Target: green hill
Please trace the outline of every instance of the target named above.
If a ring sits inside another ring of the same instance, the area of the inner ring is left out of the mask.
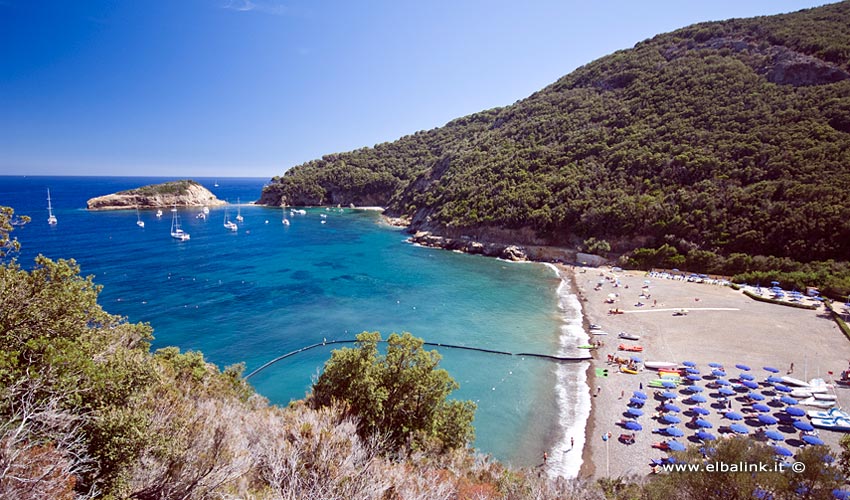
[[[327,156],[292,168],[264,189],[259,204],[347,204],[387,206],[389,214],[409,216],[414,230],[427,230],[447,236],[470,235],[482,240],[579,246],[590,237],[609,242],[614,252],[663,247],[682,254],[725,258],[736,253],[790,258],[801,262],[850,258],[850,72],[850,3],[840,3],[784,15],[698,24],[655,37],[592,62],[516,104],[459,118],[442,127],[367,148]]]

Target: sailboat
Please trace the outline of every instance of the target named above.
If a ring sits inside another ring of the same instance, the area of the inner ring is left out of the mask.
[[[162,210],[160,209],[158,209],[156,213],[156,217],[159,218],[161,218],[163,214]]]
[[[285,217],[286,213],[286,208],[285,206],[281,206],[283,215],[282,220],[282,224],[286,226],[289,226],[290,224],[289,220]]]
[[[244,221],[244,219],[241,215],[241,201],[238,197],[237,200],[237,207],[238,213],[237,211],[236,221],[240,222],[240,223]]]
[[[225,207],[224,226],[227,229],[234,232],[238,230],[238,226],[233,222],[229,220],[229,212],[227,207]]]
[[[140,228],[144,228],[146,226],[145,225],[144,221],[141,221],[138,206],[136,207],[137,219],[137,223],[136,223]]]
[[[172,210],[173,216],[172,220],[171,235],[172,237],[181,241],[185,241],[190,239],[190,234],[183,231],[180,225],[179,216],[177,213],[176,205]]]
[[[218,185],[217,178],[214,182],[214,187],[219,187],[219,183]]]
[[[48,187],[47,192],[48,209],[49,215],[47,221],[49,225],[55,225],[59,222],[55,216],[52,211],[52,207],[49,188]]]

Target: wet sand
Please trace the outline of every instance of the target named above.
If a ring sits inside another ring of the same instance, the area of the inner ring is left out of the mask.
[[[805,380],[820,376],[830,382],[829,370],[837,377],[850,361],[850,343],[821,307],[814,311],[755,301],[727,286],[648,277],[642,271],[613,273],[610,269],[576,268],[572,272],[587,322],[601,326],[609,335],[592,337],[606,344],[594,354],[596,358],[588,378],[592,396],[592,407],[583,454],[582,477],[623,477],[650,474],[650,459],[662,459],[667,453],[651,446],[671,438],[655,431],[667,426],[653,417],[661,399],[654,399],[653,390],[646,385],[659,374],[651,370],[642,370],[636,375],[617,372],[616,366],[605,363],[609,354],[625,357],[636,355],[646,361],[695,362],[703,375],[710,373],[709,362],[722,363],[728,374],[727,379],[735,382],[740,371],[735,364],[747,364],[758,383],[770,375],[763,366],[777,367],[782,377],[794,363],[793,377]],[[631,396],[641,385],[650,398],[643,408],[645,414],[636,419],[643,427],[631,445],[618,441],[619,435],[631,432],[619,426]],[[734,423],[720,414],[716,388],[702,391],[709,401],[701,406],[712,412],[705,419],[714,425],[708,431],[722,439],[724,428]],[[794,451],[803,444],[794,428],[772,425],[764,428],[780,430],[786,437],[784,446]],[[694,444],[696,429],[686,425],[692,416],[690,412],[678,415],[683,421],[676,426],[686,433],[677,440],[686,445]],[[820,430],[819,437],[836,450],[843,433]],[[838,407],[850,407],[850,389],[839,388],[833,391],[838,397]],[[740,392],[732,398],[732,409],[738,413],[749,408]],[[684,411],[693,406],[684,401],[688,393],[679,386],[675,403]],[[617,350],[620,343],[643,346],[643,353],[632,353]],[[622,330],[639,335],[640,341],[627,341],[616,338]],[[753,433],[761,427],[755,419],[748,417],[742,422]],[[609,368],[609,377],[594,377],[594,368]],[[770,415],[779,416],[783,405],[774,402]],[[613,305],[605,302],[611,293],[619,295]],[[683,316],[673,316],[674,312],[684,308],[689,312]],[[609,431],[613,437],[606,443],[601,436]],[[608,314],[612,308],[619,308],[624,314]],[[695,383],[705,388],[710,378]],[[797,405],[806,411],[818,408]],[[620,286],[614,287],[614,279],[619,279]],[[649,298],[639,298],[643,291]],[[768,391],[767,403],[773,398]],[[642,288],[648,278],[648,288]]]

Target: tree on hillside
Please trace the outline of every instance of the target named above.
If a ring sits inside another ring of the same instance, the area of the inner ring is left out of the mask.
[[[381,355],[377,347],[382,338],[378,332],[363,332],[357,336],[356,348],[336,349],[313,387],[312,402],[316,407],[342,404],[348,414],[358,417],[360,435],[385,438],[387,451],[397,451],[409,446],[425,446],[436,443],[447,450],[465,446],[473,437],[472,423],[475,407],[471,401],[447,400],[448,395],[459,386],[445,370],[437,368],[441,357],[436,351],[423,350],[423,340],[406,333],[400,335],[393,333],[388,337],[386,355]]]

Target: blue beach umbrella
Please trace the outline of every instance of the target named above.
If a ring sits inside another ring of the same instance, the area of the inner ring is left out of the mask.
[[[673,388],[674,388],[678,385],[676,382],[669,380],[662,380],[661,382],[661,386],[668,389]]]
[[[700,371],[697,369],[693,367],[686,368],[686,373],[696,375],[700,374]]]
[[[722,386],[727,386],[732,385],[730,384],[732,383],[727,380],[723,379],[719,379],[715,381],[715,384]]]
[[[748,366],[743,364],[736,364],[735,367],[742,370],[746,371],[750,371],[752,369]]]
[[[669,450],[678,452],[683,451],[687,448],[686,447],[685,445],[674,440],[671,440],[666,442]]]
[[[660,394],[663,398],[668,399],[676,399],[677,395],[674,393],[669,391],[665,391]]]
[[[666,423],[671,424],[676,424],[681,423],[681,419],[674,415],[668,414],[661,417],[661,420]]]
[[[697,381],[701,380],[701,379],[700,375],[694,374],[688,374],[684,377],[688,380],[693,381]]]
[[[726,372],[718,369],[714,369],[716,370],[712,370],[711,374],[716,377],[724,377],[727,375]]]
[[[638,431],[642,430],[642,427],[638,422],[634,421],[629,421],[624,424],[625,428],[629,430]]]
[[[641,416],[645,413],[641,410],[636,408],[627,408],[629,409],[625,412],[630,415],[638,417],[639,416]]]
[[[767,412],[771,411],[771,408],[766,405],[759,403],[757,403],[752,405],[752,409],[753,409],[759,412]]]
[[[812,445],[825,445],[824,441],[819,438],[815,436],[809,435],[803,435],[802,440],[806,443]]]
[[[794,427],[800,430],[807,432],[814,430],[814,428],[810,423],[803,421],[795,421],[793,424]]]
[[[750,381],[755,379],[755,376],[749,373],[742,373],[738,375],[739,380],[750,380]]]
[[[758,401],[763,401],[765,398],[765,396],[761,394],[752,392],[748,392],[745,396],[753,400]]]
[[[689,399],[693,402],[698,403],[703,403],[707,402],[707,398],[700,394],[695,394],[689,397]]]
[[[850,491],[837,489],[835,489],[831,491],[833,498],[837,500],[846,500],[850,499]]]
[[[795,407],[788,407],[784,409],[784,410],[786,414],[796,417],[800,417],[805,415],[805,411],[799,408]]]
[[[665,411],[669,411],[672,412],[677,413],[681,412],[681,409],[677,406],[673,404],[669,403],[665,403],[662,407]]]
[[[731,411],[729,412],[728,412],[724,415],[727,419],[735,421],[743,420],[743,415],[737,412]]]
[[[642,363],[642,358],[641,358],[637,356],[632,356],[631,355],[630,360],[636,363]]]
[[[702,407],[696,406],[691,409],[692,412],[698,415],[703,415],[703,416],[711,414],[709,413],[711,412],[707,409]]]
[[[716,437],[712,434],[706,431],[700,430],[695,435],[697,438],[703,441],[711,441],[716,440]]]
[[[699,386],[693,385],[685,388],[686,391],[693,393],[698,393],[703,391],[703,388]]]
[[[778,419],[770,415],[766,414],[761,414],[757,416],[760,423],[767,425],[773,425],[777,423],[778,423]]]
[[[749,434],[749,430],[746,426],[739,424],[733,424],[728,427],[734,432],[740,434]]]
[[[670,427],[664,428],[664,431],[667,435],[676,437],[680,437],[684,435],[684,431],[676,427]]]
[[[646,400],[640,398],[632,397],[634,398],[630,398],[629,403],[638,406],[642,406],[645,404]]]
[[[681,363],[683,366],[690,367],[694,367],[697,365],[692,361],[684,361]]]
[[[788,457],[793,456],[793,452],[786,448],[781,446],[774,446],[774,450],[777,455],[784,456]]]
[[[769,439],[776,441],[784,441],[784,438],[785,439],[783,435],[777,431],[773,430],[767,430],[769,431],[765,431],[764,435]]]
[[[648,395],[641,391],[634,391],[633,394],[634,397],[639,398],[644,400],[647,399]]]
[[[741,385],[749,389],[756,389],[758,388],[758,384],[756,382],[749,380],[745,380],[741,382]]]
[[[768,366],[766,366],[762,368],[768,372],[775,373],[779,373],[780,370],[774,367]]]
[[[798,400],[792,397],[787,395],[783,395],[780,399],[781,402],[787,405],[793,405],[798,404]]]
[[[726,396],[730,396],[735,394],[735,391],[728,387],[722,387],[717,391],[721,394]]]
[[[783,383],[781,382],[783,382],[781,378],[772,375],[768,377],[767,377],[766,381],[771,384]]]
[[[719,363],[715,362],[712,362],[708,363],[708,366],[714,368],[722,368],[723,365]]]
[[[695,425],[700,428],[712,428],[713,424],[703,419],[698,419],[695,421]]]
[[[780,384],[776,384],[774,387],[777,391],[784,392],[792,392],[791,388],[785,385]]]

